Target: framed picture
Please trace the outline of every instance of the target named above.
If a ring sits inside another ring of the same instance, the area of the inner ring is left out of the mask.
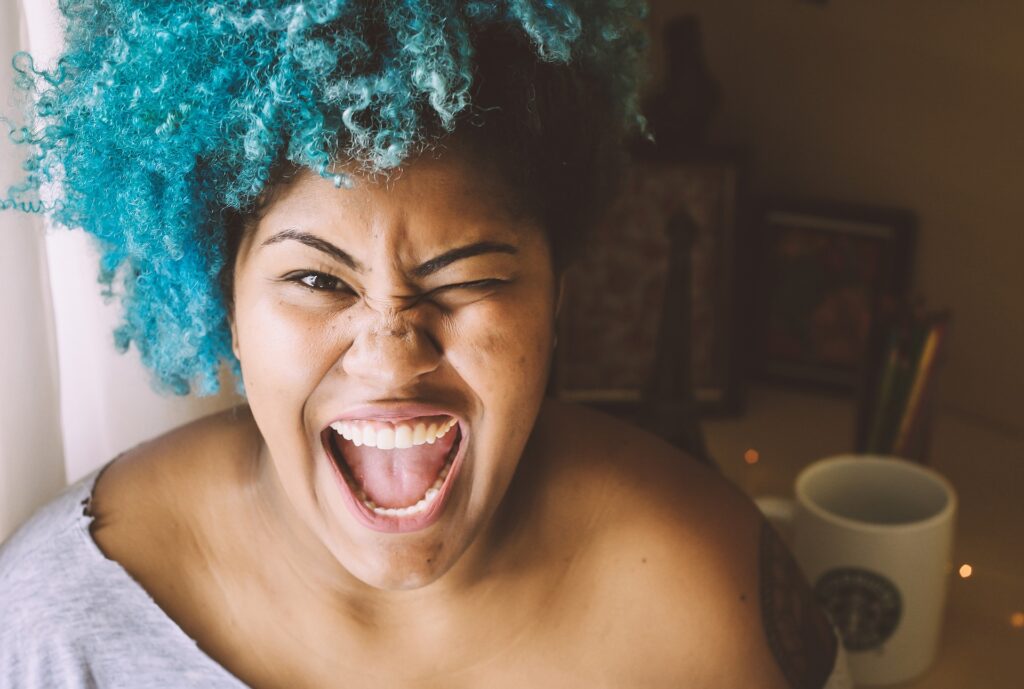
[[[915,224],[913,214],[902,210],[793,201],[778,201],[768,204],[761,215],[758,258],[761,268],[757,289],[754,340],[759,371],[770,378],[794,382],[818,383],[851,390],[860,384],[880,342],[880,329],[885,314],[904,299],[909,283]]]
[[[735,156],[722,155],[694,161],[638,160],[626,171],[622,194],[599,229],[586,255],[569,271],[560,327],[555,380],[556,393],[560,398],[612,405],[639,403],[667,366],[679,371],[676,393],[694,398],[700,410],[733,411],[740,402],[735,340],[737,235],[741,168]],[[671,228],[681,225],[685,236],[673,236]]]

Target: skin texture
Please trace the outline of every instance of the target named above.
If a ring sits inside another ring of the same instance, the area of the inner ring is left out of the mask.
[[[392,181],[360,180],[354,189],[338,189],[313,173],[304,173],[277,196],[256,227],[243,239],[236,264],[233,336],[251,409],[266,444],[266,465],[274,470],[266,483],[267,503],[286,505],[344,569],[369,586],[391,589],[418,588],[436,580],[460,557],[501,500],[529,434],[543,393],[554,327],[554,282],[544,235],[538,226],[504,212],[505,203],[492,202],[496,189],[469,175],[469,168],[454,156],[448,164],[427,158]],[[359,525],[341,502],[335,474],[321,447],[320,434],[342,412],[369,404],[387,405],[421,401],[447,408],[467,421],[469,450],[441,523],[425,531],[398,536],[377,534]],[[481,242],[514,247],[515,253],[491,252],[463,258],[424,276],[416,269],[448,251]],[[352,267],[321,249],[326,241],[350,256]]]
[[[419,161],[394,179],[339,191],[311,174],[282,190],[241,248],[236,266],[234,341],[244,374],[250,405],[191,424],[125,454],[101,475],[92,504],[94,538],[211,657],[253,687],[373,686],[378,687],[820,687],[835,649],[813,608],[779,604],[794,597],[807,604],[809,591],[796,570],[781,559],[754,505],[722,479],[651,436],[591,411],[541,400],[550,357],[557,292],[542,231],[512,212],[500,186],[456,155]],[[467,423],[467,460],[440,521],[417,533],[383,534],[362,527],[344,507],[318,438],[323,427],[352,405],[411,399],[448,405]],[[481,241],[508,243],[517,251],[480,254],[424,276],[414,268],[454,248]],[[362,269],[351,268],[295,237],[306,232],[345,251]],[[795,631],[801,647],[770,642],[771,630]],[[451,288],[485,279],[509,280],[502,285]]]

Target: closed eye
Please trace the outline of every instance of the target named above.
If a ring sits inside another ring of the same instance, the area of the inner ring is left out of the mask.
[[[441,286],[431,291],[436,292],[446,290],[463,290],[482,289],[494,287],[505,284],[507,284],[507,280],[493,278],[457,283]]]
[[[429,300],[442,308],[451,309],[461,306],[486,300],[501,294],[501,288],[510,283],[510,280],[493,278],[443,285],[431,290],[423,295]]]

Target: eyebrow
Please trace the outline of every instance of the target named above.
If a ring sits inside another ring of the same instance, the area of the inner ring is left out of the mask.
[[[264,247],[287,240],[294,240],[327,254],[350,268],[359,272],[364,272],[365,268],[346,252],[327,241],[312,234],[292,229],[286,229],[266,239],[260,246]]]
[[[440,270],[457,261],[480,255],[492,253],[502,253],[514,255],[518,253],[517,248],[509,244],[497,242],[483,241],[450,250],[421,264],[412,270],[412,275],[420,278],[428,276]]]
[[[412,270],[410,274],[421,279],[441,270],[454,262],[476,256],[493,253],[518,254],[518,249],[511,244],[489,241],[482,241],[453,249],[428,260]],[[359,272],[365,272],[365,267],[346,252],[333,244],[313,234],[293,229],[286,229],[271,236],[262,243],[263,247],[288,240],[295,240],[332,257],[350,268]]]

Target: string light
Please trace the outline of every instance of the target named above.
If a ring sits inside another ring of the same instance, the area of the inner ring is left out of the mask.
[[[752,465],[758,463],[760,456],[758,451],[754,449],[747,449],[744,454],[744,460],[748,465]]]
[[[1010,623],[1013,628],[1018,629],[1024,629],[1024,612],[1018,611],[1013,613],[1010,617]]]
[[[970,577],[973,573],[973,569],[971,565],[967,564],[963,564],[959,569],[959,573],[961,577],[965,579]]]

